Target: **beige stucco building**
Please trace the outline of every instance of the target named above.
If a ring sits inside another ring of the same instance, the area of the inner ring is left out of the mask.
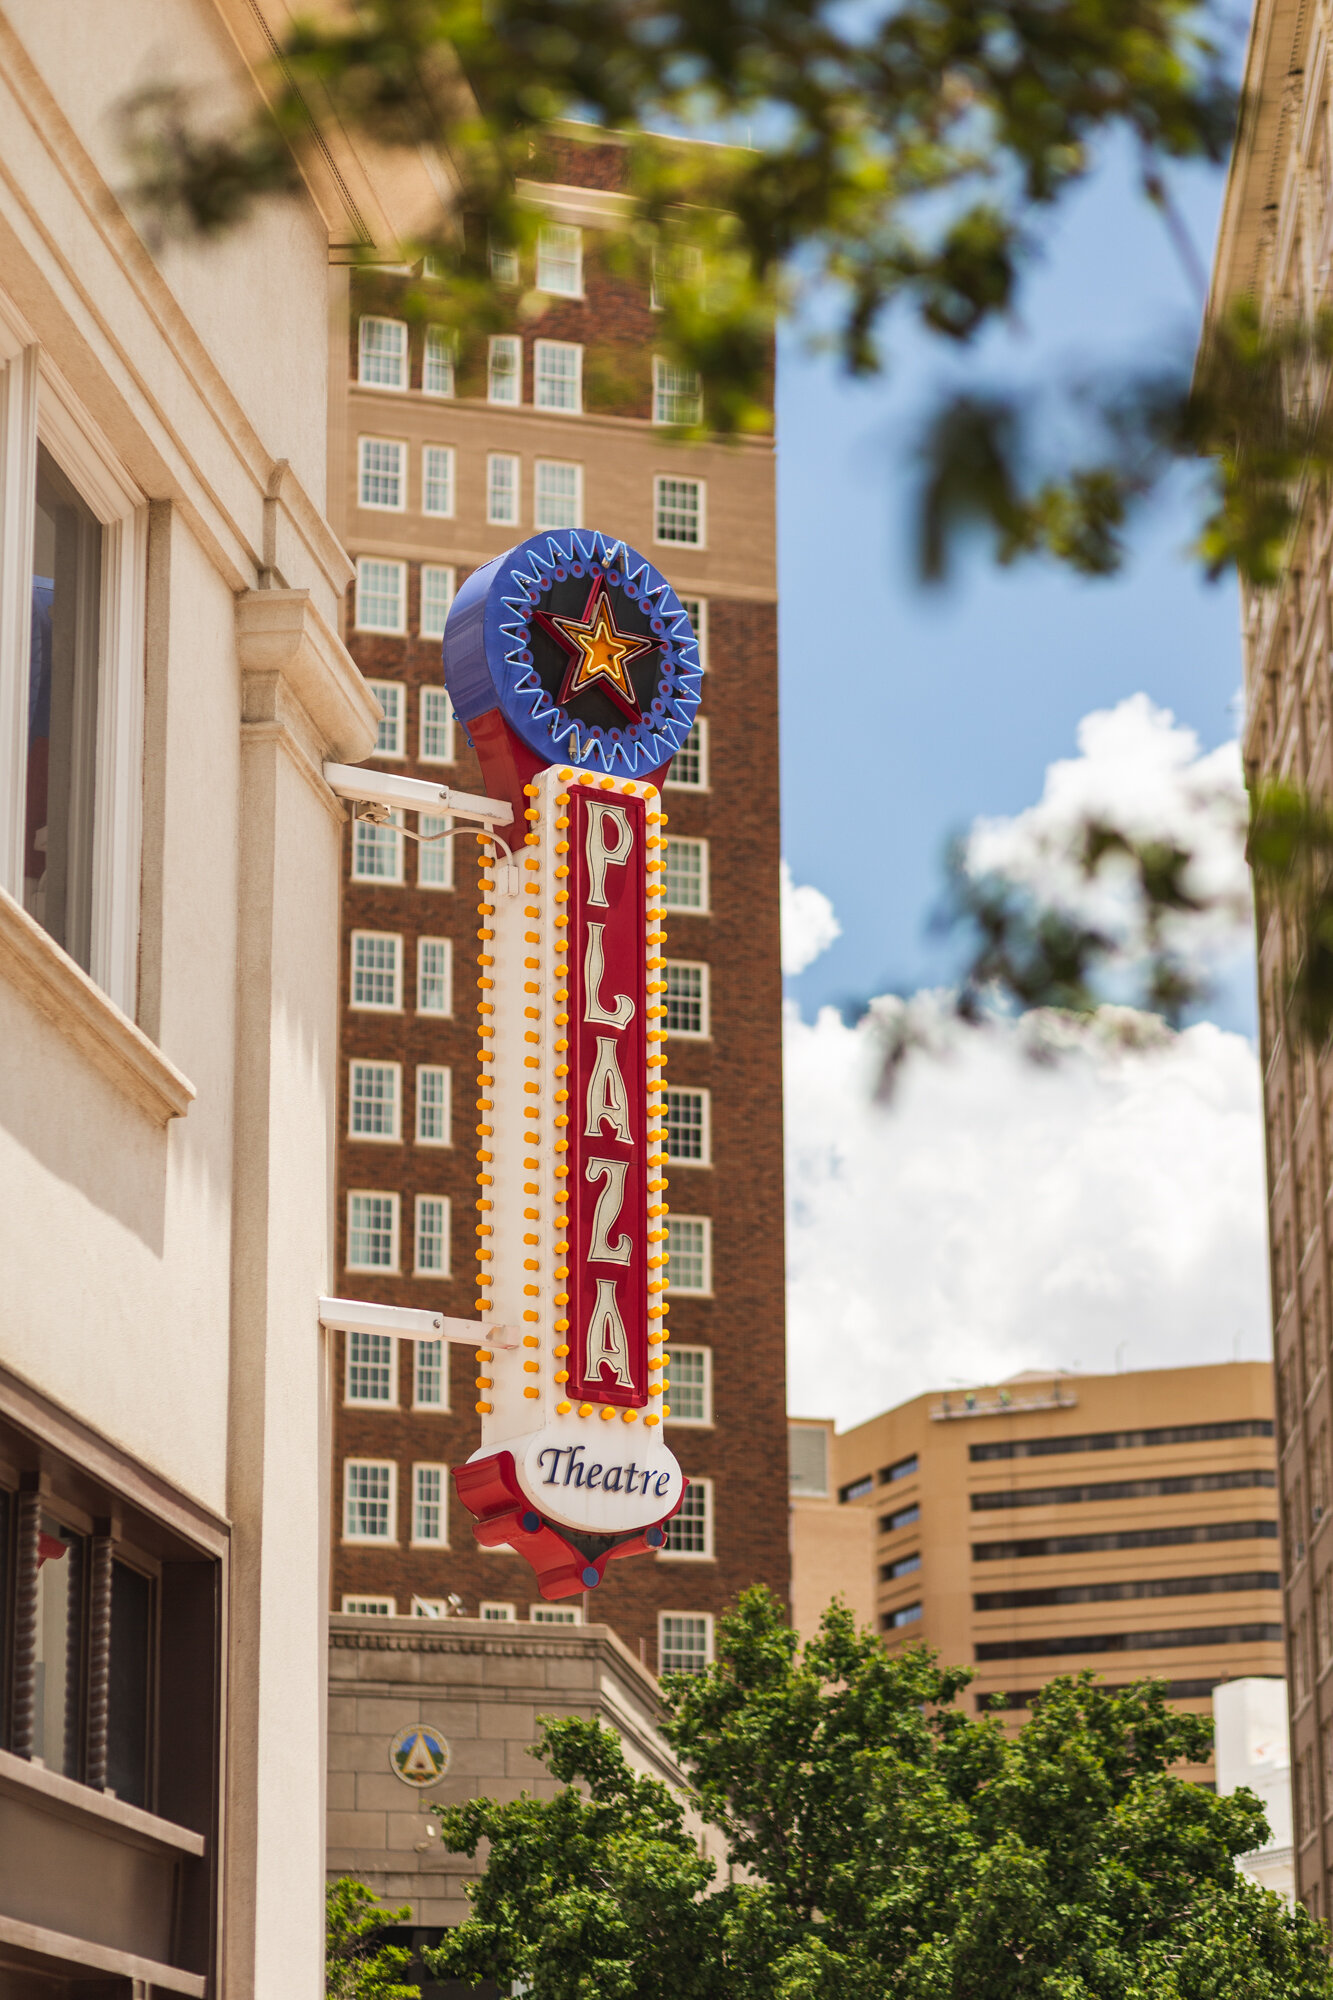
[[[16,0],[0,18],[0,1307],[0,1994],[320,1994],[330,1390],[315,1301],[331,1280],[341,809],[320,776],[323,759],[360,760],[373,746],[379,711],[337,634],[351,566],[326,516],[329,333],[345,339],[341,245],[401,227],[428,200],[428,174],[389,185],[332,130],[304,187],[218,243],[151,249],[125,210],[117,106],[145,82],[180,81],[214,109],[256,102],[255,69],[288,17],[276,0],[125,0],[113,7]]]

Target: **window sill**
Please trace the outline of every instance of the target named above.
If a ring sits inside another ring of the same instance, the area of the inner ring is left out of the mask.
[[[160,1125],[185,1115],[196,1094],[195,1087],[118,1008],[5,890],[0,888],[0,954],[3,958],[3,977],[15,988],[124,1095]]]
[[[21,1799],[61,1818],[87,1824],[91,1821],[122,1842],[156,1851],[169,1849],[200,1858],[206,1853],[205,1836],[163,1819],[157,1815],[75,1781],[5,1751],[0,1751],[0,1794]]]

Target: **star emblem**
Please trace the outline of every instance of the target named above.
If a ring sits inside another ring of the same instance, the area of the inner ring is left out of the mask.
[[[655,640],[621,631],[616,625],[604,575],[599,572],[593,583],[582,618],[536,612],[534,617],[571,657],[557,698],[561,707],[580,694],[596,688],[605,693],[633,721],[641,721],[642,709],[627,670],[629,662],[655,647]]]

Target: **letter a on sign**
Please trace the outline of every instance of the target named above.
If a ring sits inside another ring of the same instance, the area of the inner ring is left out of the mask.
[[[633,1387],[626,1334],[617,1303],[615,1279],[598,1278],[595,1303],[588,1328],[586,1347],[586,1378],[592,1385],[604,1381],[603,1369],[609,1367],[615,1384],[628,1388]]]

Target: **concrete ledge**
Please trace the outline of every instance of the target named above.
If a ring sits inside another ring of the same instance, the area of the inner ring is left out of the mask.
[[[64,1819],[95,1824],[123,1842],[156,1851],[171,1850],[202,1858],[207,1846],[204,1836],[116,1798],[0,1749],[0,1794],[24,1799],[28,1804]]]
[[[191,1996],[193,2000],[205,2000],[208,1982],[204,1976],[192,1974],[134,1954],[91,1943],[42,1927],[0,1915],[0,1961],[30,1967],[34,1973],[49,1975],[76,1970],[106,1974],[143,1983],[165,1992]]]

